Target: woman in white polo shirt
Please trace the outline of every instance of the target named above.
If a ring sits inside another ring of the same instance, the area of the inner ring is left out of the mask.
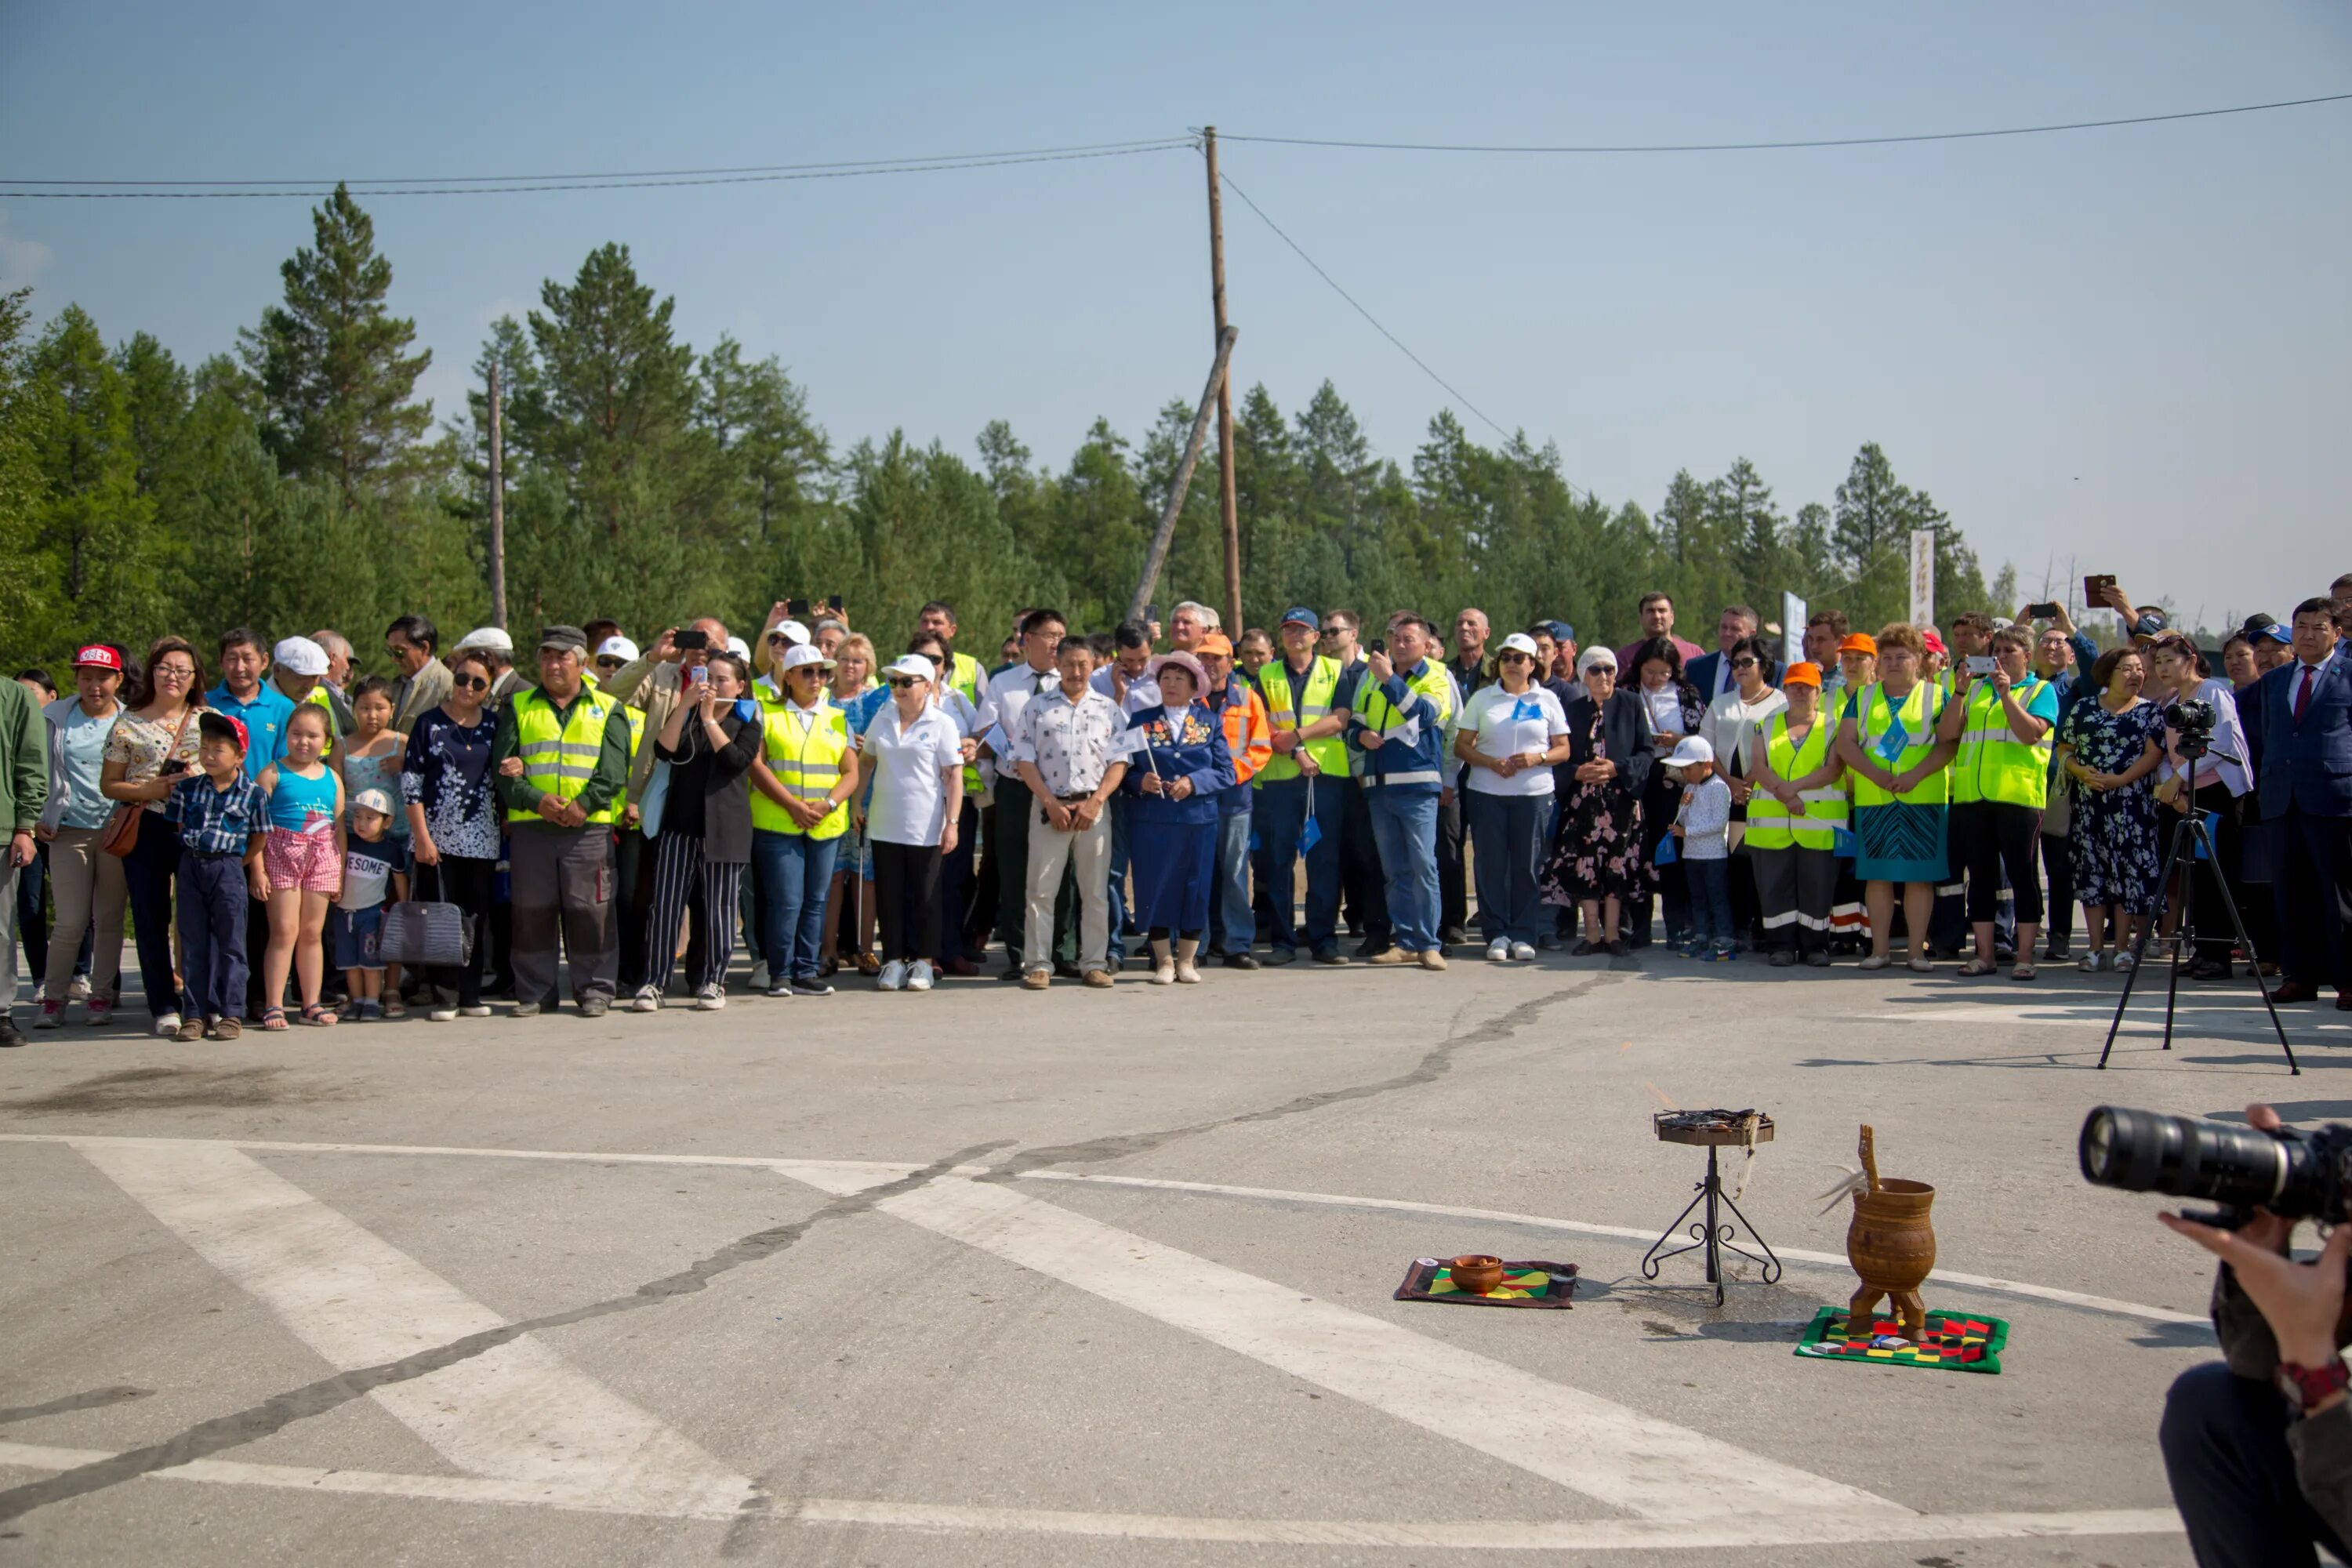
[[[1470,765],[1465,776],[1464,807],[1472,837],[1479,921],[1491,962],[1532,961],[1541,910],[1538,883],[1554,784],[1552,766],[1568,759],[1570,747],[1564,712],[1557,697],[1540,684],[1536,643],[1526,634],[1511,634],[1490,658],[1495,683],[1483,687],[1465,703],[1455,726],[1455,755]]]
[[[937,668],[920,654],[908,654],[885,668],[890,700],[876,709],[859,741],[860,757],[873,783],[865,831],[873,856],[875,897],[884,963],[877,983],[883,990],[929,990],[932,985],[942,922],[941,859],[955,850],[963,797],[961,731],[945,709],[931,700]]]

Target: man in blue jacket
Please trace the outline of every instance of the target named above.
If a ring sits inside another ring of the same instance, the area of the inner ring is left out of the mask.
[[[2259,681],[2263,737],[2257,792],[2263,822],[2275,836],[2273,888],[2281,935],[2283,983],[2271,993],[2274,1002],[2287,1004],[2315,1000],[2323,983],[2334,984],[2338,1011],[2352,1012],[2352,651],[2347,651],[2336,601],[2318,595],[2297,605],[2291,627],[2294,660],[2272,670]]]
[[[1395,946],[1370,959],[1375,964],[1400,965],[1417,962],[1427,970],[1447,967],[1438,936],[1437,817],[1449,771],[1445,763],[1446,731],[1454,717],[1453,684],[1444,666],[1428,657],[1437,646],[1437,628],[1425,618],[1408,611],[1391,617],[1386,649],[1373,644],[1349,715],[1346,738],[1366,759],[1362,779],[1383,871]]]

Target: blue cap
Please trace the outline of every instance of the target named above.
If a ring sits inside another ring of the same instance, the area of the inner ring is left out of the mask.
[[[1543,623],[1555,642],[1568,642],[1575,640],[1574,629],[1570,624],[1560,620],[1554,619]]]
[[[1294,605],[1284,613],[1279,625],[1302,624],[1320,630],[1320,616],[1312,608],[1302,605]]]
[[[2286,627],[2274,622],[2252,634],[2257,637],[2266,637],[2280,643],[2288,644],[2292,642],[2292,635]]]

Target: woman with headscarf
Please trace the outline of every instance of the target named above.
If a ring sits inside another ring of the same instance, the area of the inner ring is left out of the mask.
[[[1838,756],[1854,777],[1853,830],[1857,847],[1855,874],[1864,882],[1873,950],[1860,967],[1877,970],[1888,966],[1895,887],[1901,884],[1910,969],[1928,971],[1927,935],[1936,887],[1948,871],[1948,765],[1958,743],[1937,737],[1946,693],[1925,674],[1926,647],[1921,633],[1906,623],[1885,626],[1876,637],[1878,681],[1858,692],[1839,731]]]
[[[1129,720],[1129,768],[1120,787],[1130,798],[1129,815],[1135,921],[1149,931],[1158,984],[1198,982],[1194,958],[1209,918],[1219,832],[1219,793],[1235,785],[1234,770],[1219,716],[1201,700],[1208,686],[1205,669],[1191,653],[1174,652],[1152,659],[1147,674],[1159,684],[1160,703],[1140,710]]]
[[[1568,758],[1554,768],[1559,805],[1552,848],[1541,879],[1544,901],[1554,906],[1581,906],[1586,934],[1572,950],[1578,956],[1601,952],[1625,957],[1631,951],[1619,928],[1623,904],[1648,898],[1654,885],[1651,864],[1643,854],[1643,796],[1654,757],[1650,724],[1639,696],[1617,686],[1615,655],[1598,646],[1584,653],[1577,664],[1584,690],[1562,706],[1570,745]]]

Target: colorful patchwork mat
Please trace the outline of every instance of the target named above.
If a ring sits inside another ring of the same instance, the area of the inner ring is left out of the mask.
[[[1575,1264],[1538,1260],[1504,1261],[1502,1282],[1491,1292],[1482,1295],[1457,1288],[1453,1282],[1447,1264],[1433,1258],[1416,1259],[1392,1299],[1514,1308],[1570,1309],[1578,1268]]]
[[[1926,1315],[1927,1336],[1916,1346],[1898,1335],[1899,1321],[1890,1316],[1874,1316],[1868,1333],[1857,1335],[1848,1333],[1845,1308],[1822,1307],[1794,1349],[1799,1357],[1993,1373],[2000,1372],[2000,1353],[2005,1346],[2010,1327],[2004,1320],[1929,1310]]]

